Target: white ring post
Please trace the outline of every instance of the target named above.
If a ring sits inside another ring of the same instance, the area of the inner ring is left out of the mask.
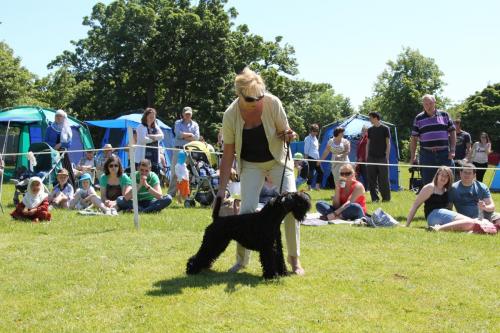
[[[139,223],[138,206],[138,202],[137,200],[138,196],[138,192],[135,173],[136,173],[135,164],[135,146],[134,148],[135,143],[133,139],[133,132],[132,127],[128,126],[127,129],[128,133],[129,149],[129,156],[131,172],[132,192],[133,209],[134,217],[134,224],[136,229],[139,230],[140,226]]]

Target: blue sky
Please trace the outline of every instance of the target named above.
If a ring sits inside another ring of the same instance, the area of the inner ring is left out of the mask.
[[[387,60],[394,60],[404,47],[418,48],[424,56],[433,58],[445,75],[443,80],[447,83],[444,94],[455,102],[459,102],[490,83],[500,82],[500,0],[461,1],[441,0],[400,1],[392,0],[371,1],[367,0],[340,1],[314,0],[305,1],[291,0],[229,0],[229,6],[235,6],[240,14],[235,23],[248,25],[252,33],[258,34],[269,40],[278,35],[284,36],[284,41],[294,46],[299,66],[299,78],[315,82],[330,82],[336,91],[350,98],[353,106],[358,106],[366,97],[371,95],[376,77],[385,69]],[[73,48],[69,41],[85,37],[86,29],[81,24],[83,16],[90,15],[91,8],[98,1],[88,0],[21,0],[11,1],[3,0],[0,13],[0,39],[6,42],[22,60],[23,66],[42,77],[48,73],[45,65],[65,50]]]

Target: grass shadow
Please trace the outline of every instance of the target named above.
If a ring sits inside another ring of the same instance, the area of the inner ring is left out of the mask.
[[[214,285],[226,284],[225,292],[232,293],[237,290],[238,285],[254,287],[261,283],[268,283],[259,276],[253,275],[245,272],[236,274],[224,272],[207,271],[201,274],[190,276],[182,276],[166,280],[157,281],[152,285],[156,288],[147,292],[146,295],[151,296],[165,296],[181,294],[184,288],[201,288],[206,289]]]

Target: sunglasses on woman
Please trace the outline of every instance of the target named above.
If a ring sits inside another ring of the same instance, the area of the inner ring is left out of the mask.
[[[341,177],[342,176],[347,176],[345,177],[350,176],[352,175],[352,172],[340,172]]]
[[[242,96],[245,101],[245,102],[250,103],[257,102],[264,98],[264,94],[260,96],[256,97],[249,96],[245,96],[242,92],[241,94]]]

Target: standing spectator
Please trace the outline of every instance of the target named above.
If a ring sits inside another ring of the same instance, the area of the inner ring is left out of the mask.
[[[179,151],[177,158],[177,161],[175,165],[175,175],[177,179],[177,189],[178,193],[177,198],[178,202],[180,203],[184,201],[188,198],[190,194],[189,181],[189,171],[186,164],[186,153],[183,151]]]
[[[455,154],[454,163],[456,167],[461,167],[464,163],[470,159],[471,149],[471,137],[469,133],[461,129],[461,119],[455,119],[454,123],[456,131],[456,150]],[[459,177],[459,169],[455,169],[454,172],[455,178],[458,179]]]
[[[471,162],[478,168],[488,168],[488,156],[491,152],[491,143],[488,134],[483,131],[480,135],[480,140],[474,143],[472,150]],[[484,175],[486,171],[485,169],[478,169],[476,172],[476,178],[479,182],[483,182]]]
[[[55,114],[55,118],[54,122],[50,123],[46,130],[45,142],[49,144],[53,148],[57,150],[62,151],[68,150],[71,148],[72,138],[72,130],[68,120],[68,117],[65,111],[61,110],[57,110]],[[68,170],[69,176],[69,181],[75,189],[75,176],[74,176],[72,164],[70,160],[69,156],[66,152],[63,158],[62,164],[65,169]]]
[[[147,159],[142,159],[139,164],[139,169],[132,178],[132,181],[136,181],[138,189],[138,193],[137,196],[139,211],[145,213],[151,213],[158,212],[167,207],[172,202],[172,197],[168,194],[163,197],[158,176],[153,172],[151,170],[151,162]],[[132,195],[131,191],[124,196],[120,196],[117,200],[117,205],[120,210],[130,210],[133,208]]]
[[[471,218],[483,218],[490,221],[498,218],[498,214],[494,214],[495,206],[488,188],[485,184],[475,179],[476,172],[475,165],[468,163],[466,163],[460,172],[460,180],[456,182],[452,185],[452,189],[450,193],[450,202],[454,205],[457,212]]]
[[[136,128],[137,138],[137,145],[142,146],[148,146],[146,147],[136,147],[135,153],[136,169],[139,165],[139,160],[148,159],[151,163],[151,170],[158,175],[160,171],[160,156],[163,152],[160,143],[164,137],[163,133],[156,121],[156,110],[153,108],[146,108],[141,119],[141,124]]]
[[[370,121],[373,126],[368,129],[368,136],[366,154],[366,160],[370,163],[389,164],[390,148],[390,131],[388,127],[380,122],[380,114],[377,112],[369,112]],[[367,165],[367,170],[370,187],[369,188],[372,202],[379,202],[379,197],[377,192],[379,189],[383,201],[390,201],[391,197],[389,175],[389,169],[388,165]]]
[[[131,198],[132,194],[132,186],[131,179],[124,173],[120,158],[115,155],[111,155],[104,164],[104,172],[100,178],[100,192],[102,201],[108,208],[117,208],[116,200],[121,196]]]
[[[200,137],[199,125],[194,121],[192,119],[192,107],[184,107],[182,114],[182,119],[177,120],[174,127],[175,137],[175,147],[179,149],[183,149],[183,146],[188,143],[194,141],[198,141]],[[169,188],[168,192],[172,197],[175,196],[177,189],[177,183],[175,173],[171,173]],[[171,165],[176,165],[177,157],[179,151],[175,150],[172,157],[172,161]]]
[[[361,132],[361,137],[358,143],[356,153],[356,162],[367,162],[367,153],[368,131],[368,126],[364,125]],[[362,179],[361,181],[366,190],[370,187],[368,185],[369,183],[368,181],[367,168],[366,164],[357,164],[356,169]]]
[[[290,129],[287,117],[280,100],[275,96],[266,92],[265,84],[261,76],[246,67],[235,79],[235,90],[237,97],[226,110],[223,117],[223,127],[224,147],[220,170],[220,184],[219,189],[225,189],[229,180],[231,168],[236,155],[241,184],[241,205],[240,214],[253,212],[257,209],[259,194],[264,182],[265,175],[269,174],[274,184],[279,186],[283,178],[283,186],[282,190],[292,192],[296,191],[291,152],[287,150],[284,141],[289,141],[296,137],[296,133]],[[300,251],[300,225],[294,218],[292,214],[288,214],[284,220],[288,259],[294,273],[300,275],[305,274],[299,259]],[[250,252],[240,245],[237,246],[237,262],[229,271],[236,272],[248,265]],[[222,190],[217,193],[218,197],[223,198],[226,192]]]
[[[334,183],[338,182],[340,175],[340,171],[341,167],[347,163],[349,163],[350,143],[347,139],[343,138],[345,129],[341,127],[337,127],[334,131],[334,137],[329,140],[321,158],[321,160],[325,160],[329,153],[332,153],[331,160],[338,163],[331,163],[331,171],[334,178]]]
[[[419,163],[422,165],[441,166],[454,166],[453,160],[455,156],[456,138],[455,128],[451,119],[447,112],[437,110],[435,107],[436,101],[433,95],[425,94],[422,99],[424,111],[420,113],[415,117],[410,141],[410,146],[411,162],[417,164],[416,150],[417,146],[417,139],[420,143]],[[421,170],[423,183],[427,184],[431,182],[437,169],[424,167]]]
[[[26,193],[21,202],[16,205],[16,209],[10,215],[15,219],[21,219],[19,220],[28,219],[37,222],[45,220],[50,222],[51,218],[51,214],[48,210],[49,203],[48,200],[48,195],[40,177],[33,177],[29,179]]]
[[[320,190],[320,185],[323,178],[323,172],[321,168],[321,163],[318,161],[311,161],[319,159],[319,142],[317,137],[319,134],[319,128],[318,124],[312,124],[310,127],[310,134],[305,138],[304,143],[304,151],[305,159],[311,159],[308,161],[309,167],[309,172],[307,182],[309,191],[313,183],[314,177],[316,177],[315,186],[316,190]]]

